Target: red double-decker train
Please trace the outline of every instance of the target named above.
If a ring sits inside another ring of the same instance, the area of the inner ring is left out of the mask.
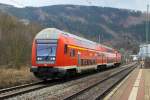
[[[32,50],[32,63],[31,72],[33,72],[35,76],[41,79],[46,79],[51,78],[64,76],[65,74],[72,73],[80,73],[85,70],[93,70],[91,69],[99,70],[105,67],[113,66],[117,66],[120,65],[121,61],[121,54],[117,51],[116,50],[106,46],[97,43],[83,38],[77,36],[54,28],[46,28],[37,34],[33,41]]]

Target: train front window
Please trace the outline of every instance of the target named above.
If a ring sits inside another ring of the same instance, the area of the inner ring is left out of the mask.
[[[55,59],[56,55],[56,44],[52,43],[53,44],[50,43],[46,44],[45,42],[44,44],[42,43],[40,44],[39,42],[37,45],[37,61],[55,61],[56,57]]]

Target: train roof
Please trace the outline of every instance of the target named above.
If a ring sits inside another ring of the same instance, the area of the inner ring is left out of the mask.
[[[62,34],[66,36],[68,36],[75,39],[86,42],[91,43],[97,44],[96,43],[96,42],[91,41],[81,37],[71,34],[67,32],[65,32],[55,28],[48,28],[44,29],[37,34],[35,38],[36,39],[58,39],[60,34]]]
[[[35,38],[36,39],[58,39],[59,34],[60,36],[60,31],[54,28],[48,28],[44,29],[37,34]]]
[[[75,39],[83,43],[84,43],[92,45],[95,45],[99,43],[97,43],[86,39],[75,35],[73,34],[71,34],[67,32],[65,32],[55,28],[48,28],[44,29],[37,34],[35,38],[36,39],[58,39],[60,34],[64,34],[62,35],[67,36]],[[98,45],[102,46],[104,48],[108,49],[113,50],[113,49],[104,45],[100,44]]]

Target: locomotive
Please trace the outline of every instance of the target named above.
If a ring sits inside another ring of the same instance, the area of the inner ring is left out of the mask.
[[[86,70],[100,70],[105,67],[115,66],[119,66],[121,62],[121,54],[116,50],[112,48],[106,46],[86,39],[60,30],[55,28],[46,28],[39,32],[35,37],[32,44],[32,63],[31,72],[33,72],[35,76],[43,80],[51,78],[56,78],[61,77],[69,73],[80,73]]]

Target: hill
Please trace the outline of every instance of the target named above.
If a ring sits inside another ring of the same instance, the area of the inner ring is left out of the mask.
[[[124,9],[120,9],[104,7],[88,6],[68,5],[58,5],[42,7],[35,7],[17,8],[7,5],[2,5],[1,3],[0,8],[1,11],[17,17],[18,18],[22,21],[27,23],[30,22],[37,22],[43,26],[44,27],[55,27],[69,32],[89,39],[94,41],[98,41],[98,36],[100,35],[102,43],[117,48],[123,48],[126,50],[132,50],[133,52],[137,52],[138,44],[144,42],[145,38],[144,29],[145,31],[145,17],[143,12],[137,11]]]
[[[13,67],[20,67],[18,66],[23,65],[30,64],[31,52],[31,50],[32,40],[35,35],[35,33],[39,32],[41,29],[41,27],[35,23],[26,24],[20,21],[19,20],[19,19],[13,16],[8,15],[4,13],[0,12],[0,46],[0,65],[5,65]]]

